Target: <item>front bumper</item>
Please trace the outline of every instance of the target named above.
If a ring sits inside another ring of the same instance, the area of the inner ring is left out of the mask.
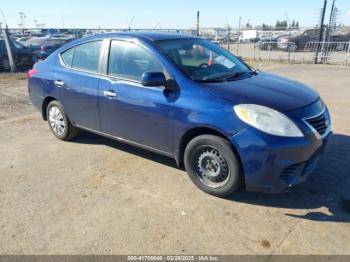
[[[307,179],[316,167],[320,155],[326,151],[327,146],[331,133],[330,128],[322,138],[316,134],[306,125],[302,127],[305,136],[300,138],[288,138],[272,136],[259,131],[253,128],[248,128],[230,138],[231,142],[236,149],[241,161],[245,179],[245,186],[247,191],[270,193],[280,193],[288,190],[293,186],[303,182]],[[318,110],[316,103],[306,109],[300,110],[292,113],[293,117],[309,116]]]

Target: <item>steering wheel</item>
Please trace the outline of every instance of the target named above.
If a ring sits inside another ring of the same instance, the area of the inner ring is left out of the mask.
[[[206,63],[202,63],[202,64],[197,67],[199,68],[209,68],[209,65]]]

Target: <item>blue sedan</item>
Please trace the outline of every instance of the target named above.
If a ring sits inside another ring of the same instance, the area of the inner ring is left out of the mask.
[[[331,131],[330,116],[327,108],[317,92],[301,83],[255,70],[230,53],[207,40],[183,35],[140,32],[136,33],[118,33],[98,35],[77,40],[58,49],[44,61],[37,63],[29,73],[29,95],[34,106],[38,108],[54,135],[60,140],[72,140],[81,129],[175,158],[179,166],[184,165],[190,178],[201,190],[216,196],[225,196],[231,194],[244,184],[245,190],[273,193],[283,192],[306,180],[316,167],[319,157],[325,150]]]

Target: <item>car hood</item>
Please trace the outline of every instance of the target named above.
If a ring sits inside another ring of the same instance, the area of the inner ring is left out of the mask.
[[[319,99],[319,94],[311,88],[301,83],[271,74],[262,72],[257,73],[259,74],[250,77],[228,82],[218,83],[205,83],[204,85],[211,94],[217,97],[224,99],[229,100],[235,104],[241,104],[248,103],[261,105],[269,107],[279,111],[288,111],[306,106],[314,102]]]

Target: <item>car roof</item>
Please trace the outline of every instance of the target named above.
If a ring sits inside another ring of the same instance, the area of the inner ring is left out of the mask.
[[[142,39],[152,41],[152,42],[157,41],[165,40],[182,39],[196,38],[196,37],[188,35],[186,35],[178,33],[170,33],[154,32],[150,32],[147,31],[143,32],[128,32],[110,33],[100,34],[92,36],[91,38],[103,38],[118,37]]]

